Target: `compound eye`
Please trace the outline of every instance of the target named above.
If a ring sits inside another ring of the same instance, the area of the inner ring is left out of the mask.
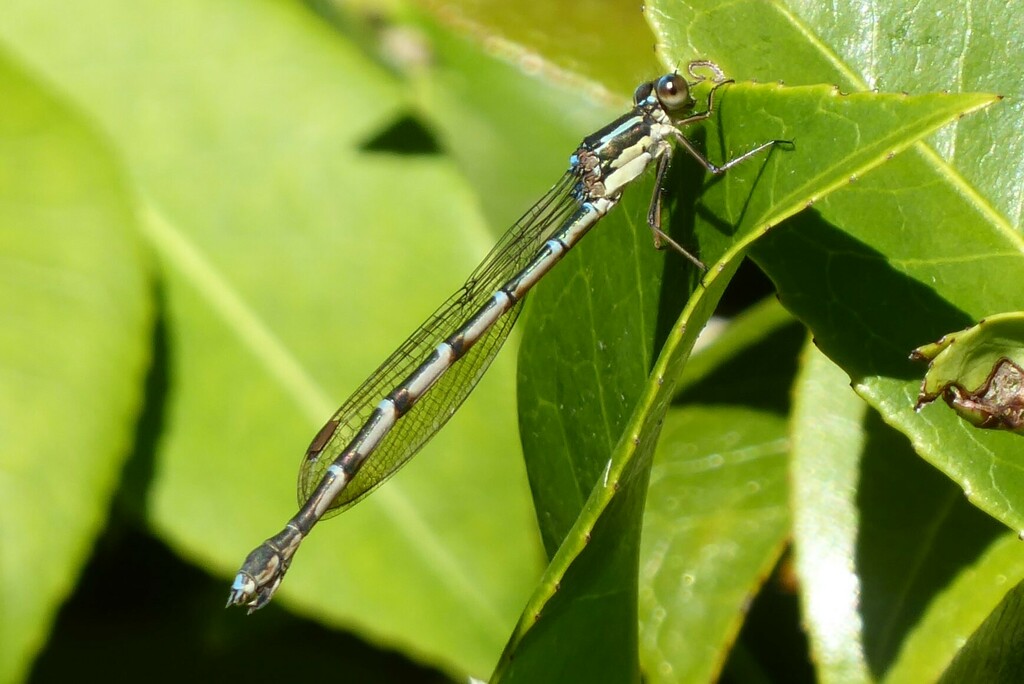
[[[635,106],[638,106],[647,100],[653,91],[654,87],[654,82],[647,82],[638,86],[635,91],[633,97]]]
[[[664,108],[670,111],[675,111],[693,106],[694,102],[690,96],[688,83],[679,74],[670,74],[662,77],[655,83],[655,89],[658,99]]]

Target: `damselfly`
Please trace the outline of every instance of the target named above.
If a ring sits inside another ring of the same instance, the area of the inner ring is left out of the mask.
[[[712,115],[714,91],[729,81],[713,62],[698,61],[688,64],[689,82],[676,72],[637,87],[632,110],[584,139],[571,157],[568,171],[502,238],[464,284],[365,381],[314,437],[304,456],[299,475],[299,511],[282,530],[251,552],[234,580],[228,602],[255,610],[269,602],[282,580],[300,543],[320,519],[336,514],[360,500],[406,463],[449,419],[472,390],[507,337],[528,291],[618,202],[625,187],[639,177],[653,161],[658,161],[654,193],[647,218],[657,248],[665,242],[702,268],[702,264],[661,230],[661,193],[675,141],[711,173],[718,174],[779,141],[770,141],[718,167],[707,160],[679,129]],[[712,84],[704,111],[698,111],[690,89],[706,79]],[[707,69],[711,77],[697,73]]]

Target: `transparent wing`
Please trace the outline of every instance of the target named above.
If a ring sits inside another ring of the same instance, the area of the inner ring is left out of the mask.
[[[482,307],[498,289],[529,263],[546,240],[570,218],[579,205],[576,195],[577,176],[569,172],[507,231],[462,287],[444,302],[354,393],[338,410],[315,438],[300,468],[298,484],[298,498],[301,506],[317,487],[328,467],[345,450],[380,402],[411,374],[432,354],[436,347]],[[453,415],[478,382],[505,341],[521,309],[521,300],[475,343],[395,425],[323,516],[330,517],[349,507],[385,481],[412,457]]]

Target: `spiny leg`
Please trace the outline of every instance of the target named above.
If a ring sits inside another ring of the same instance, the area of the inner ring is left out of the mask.
[[[718,175],[768,148],[778,144],[783,145],[793,145],[792,141],[777,139],[770,140],[730,160],[719,166],[712,163],[695,147],[693,143],[678,130],[674,130],[673,134],[679,144],[699,163],[708,171],[713,174]]]

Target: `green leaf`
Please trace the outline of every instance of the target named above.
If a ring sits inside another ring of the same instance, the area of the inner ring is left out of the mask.
[[[129,455],[140,403],[152,321],[149,265],[137,238],[133,209],[120,166],[106,142],[81,115],[37,83],[6,55],[0,53],[0,242],[0,521],[0,681],[20,681],[45,638],[58,608],[71,591],[105,518],[124,460]]]
[[[1024,162],[1024,143],[1019,134],[1024,101],[1017,97],[1024,89],[1024,75],[1019,68],[1024,14],[1018,6],[950,4],[941,0],[896,0],[867,12],[858,3],[825,4],[809,0],[792,0],[782,3],[765,0],[704,0],[688,3],[659,0],[649,3],[646,9],[666,60],[713,58],[732,76],[797,84],[836,83],[845,91],[873,89],[892,92],[987,91],[1013,96],[1001,106],[952,125],[930,139],[936,149],[956,170],[937,169],[946,182],[968,190],[965,198],[991,208],[994,216],[1016,226],[1021,222]]]
[[[1024,251],[1012,247],[1016,239],[1004,230],[963,215],[965,208],[959,196],[950,193],[929,197],[914,166],[920,159],[899,160],[895,175],[873,176],[857,184],[857,205],[876,207],[873,217],[883,222],[894,211],[916,211],[917,220],[888,235],[862,223],[844,225],[844,232],[812,216],[779,230],[758,247],[757,257],[778,285],[784,303],[810,325],[821,348],[854,378],[856,389],[892,423],[911,437],[917,451],[957,481],[982,508],[1016,529],[1024,525],[1020,508],[1012,503],[1014,492],[1024,492],[1015,463],[1022,457],[1020,441],[1007,434],[964,432],[956,416],[934,405],[914,413],[919,380],[907,357],[912,349],[970,321],[1013,306],[1013,297],[996,293],[998,289],[973,287],[996,270],[1011,281],[1024,275]],[[845,192],[847,205],[831,198],[829,205],[853,216],[852,196]],[[950,219],[963,220],[971,231],[953,228]],[[852,237],[848,234],[860,226],[867,230]],[[826,299],[811,293],[830,292]]]
[[[667,414],[652,471],[641,544],[639,601],[641,658],[648,681],[710,681],[716,678],[741,625],[747,605],[778,560],[789,532],[787,402],[786,384],[772,375],[759,373],[765,359],[791,358],[803,339],[803,331],[789,320],[776,302],[770,302],[735,321],[687,366],[688,387]],[[751,340],[752,325],[768,323],[775,317],[789,326],[765,326],[756,341]],[[785,364],[775,363],[780,374],[793,373]],[[694,366],[706,369],[699,378],[691,375]],[[713,365],[701,359],[707,354],[716,358]]]
[[[648,682],[712,681],[717,677],[742,623],[744,604],[755,594],[778,560],[789,531],[787,472],[788,443],[785,416],[739,406],[689,406],[668,411],[652,470],[648,504],[644,512],[639,599],[641,658]]]
[[[1024,495],[1024,484],[1013,464],[1024,456],[1020,442],[1007,434],[965,435],[955,417],[935,405],[915,414],[916,382],[907,355],[913,348],[988,315],[1021,308],[1013,288],[979,286],[997,277],[1000,282],[1018,282],[1023,276],[1024,244],[998,208],[1018,205],[1020,157],[1009,164],[1002,155],[988,159],[992,136],[1002,133],[1007,145],[1015,145],[1018,136],[1004,128],[1006,118],[1016,122],[1017,104],[1002,103],[965,129],[956,128],[957,144],[947,153],[958,168],[973,168],[970,178],[981,185],[982,195],[932,151],[922,147],[903,156],[769,234],[754,250],[754,257],[777,285],[784,304],[811,328],[820,347],[854,379],[856,390],[891,423],[910,437],[917,452],[959,483],[976,504],[1014,529],[1024,529],[1024,516],[1015,501]],[[793,59],[790,50],[770,65],[773,77],[792,82],[837,81],[847,88],[871,82],[857,71],[884,74],[889,87],[925,88],[897,66],[922,57],[918,49],[937,28],[923,19],[929,14],[915,3],[911,22],[900,25],[907,38],[899,55],[860,54],[856,47],[866,45],[865,35],[842,48],[851,63],[838,62],[833,54]],[[1024,15],[987,9],[977,19],[994,29],[980,44],[964,48],[953,40],[942,44],[953,61],[937,59],[932,65],[942,82],[964,89],[991,88],[1006,92],[1020,92],[1020,75],[1002,67],[974,68],[991,62],[993,53],[1014,46]],[[771,36],[806,34],[808,26],[799,22],[800,14],[784,13],[764,2],[742,3],[742,18],[725,31],[690,34],[708,38],[707,49],[728,48],[731,60],[754,66],[762,56],[751,37],[766,28]],[[662,10],[675,24],[685,24],[697,16],[665,6]],[[826,34],[836,36],[834,21],[806,10]],[[705,8],[700,21],[732,13],[733,8],[713,3],[716,9]],[[950,35],[961,35],[955,14],[948,17]],[[955,64],[970,64],[972,69],[956,70]]]
[[[779,558],[789,533],[788,440],[785,417],[788,411],[788,386],[796,367],[783,360],[793,358],[804,340],[804,332],[772,298],[750,308],[716,333],[709,325],[680,380],[681,390],[668,413],[653,466],[641,544],[639,594],[641,662],[647,679],[654,681],[709,681],[717,678],[728,654],[731,668],[736,654],[729,655],[752,599]],[[770,369],[764,367],[766,358],[772,360]]]
[[[855,389],[891,423],[910,437],[915,450],[960,484],[974,503],[1017,530],[1022,529],[1019,440],[1005,434],[966,432],[956,417],[939,405],[914,413],[918,377],[906,357],[913,348],[988,315],[1022,308],[1015,289],[991,285],[1019,281],[1022,242],[1010,225],[1020,220],[1019,101],[1008,100],[976,117],[969,117],[933,139],[950,166],[929,149],[919,148],[816,205],[814,210],[769,233],[754,249],[754,256],[778,287],[783,303],[811,328],[820,347],[853,378]],[[918,91],[942,88],[958,90],[986,89],[1011,94],[1022,92],[1020,72],[1008,66],[1020,61],[1018,37],[1024,15],[991,6],[972,14],[969,21],[938,3],[888,5],[877,21],[863,22],[849,15],[824,13],[809,2],[785,8],[761,2],[706,4],[697,15],[675,5],[663,7],[676,24],[689,24],[695,41],[685,45],[689,51],[723,50],[733,64],[746,66],[746,72],[792,83],[834,81],[851,90],[869,85]],[[810,34],[820,46],[804,55],[789,48]],[[966,24],[986,27],[982,40],[963,42]],[[734,22],[714,32],[705,29],[727,14]],[[878,41],[879,31],[901,36],[898,40]]]
[[[937,406],[913,414],[918,377],[904,357],[914,347],[985,316],[1021,308],[1015,290],[993,284],[1020,281],[1021,241],[1010,226],[1020,219],[1020,99],[1013,98],[944,130],[932,140],[953,168],[928,149],[917,149],[829,198],[768,236],[753,249],[755,258],[777,284],[784,304],[810,326],[821,348],[853,378],[858,392],[913,441],[914,448],[958,482],[977,504],[1016,529],[1022,529],[1019,502],[1022,492],[1015,467],[1022,455],[1012,436],[967,433],[949,411]],[[845,89],[988,90],[1014,95],[1021,92],[1019,35],[1024,14],[1001,7],[979,7],[967,17],[943,3],[890,3],[868,22],[853,5],[835,10],[813,3],[711,3],[698,9],[667,3],[659,5],[675,25],[688,25],[690,42],[679,41],[668,31],[665,44],[681,51],[712,55],[744,74],[794,83],[837,82]],[[935,594],[920,618],[922,624],[906,633],[906,644],[899,660],[875,659],[876,676],[889,664],[894,681],[934,680],[969,625],[993,604],[975,600],[966,592]],[[965,41],[967,26],[985,26],[977,41]],[[842,444],[821,445],[820,453],[843,453]],[[928,618],[940,613],[956,615],[959,623]],[[902,489],[918,489],[918,477],[911,475]],[[867,575],[858,567],[861,582],[879,581]],[[864,631],[870,635],[877,625],[867,622]],[[961,611],[976,609],[968,620]],[[992,576],[1010,575],[1000,568]]]

